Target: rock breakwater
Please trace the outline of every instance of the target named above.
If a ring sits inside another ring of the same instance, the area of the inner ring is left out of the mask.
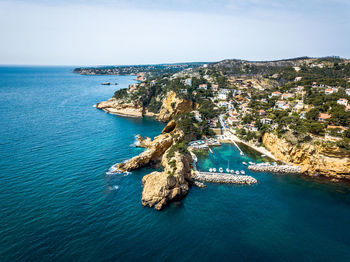
[[[196,180],[204,182],[218,183],[237,184],[248,184],[248,185],[257,183],[258,181],[254,178],[250,176],[244,175],[224,174],[208,174],[201,172],[194,172],[194,174],[192,177],[193,180]]]
[[[297,166],[287,165],[276,165],[278,166],[270,165],[250,165],[248,168],[249,170],[257,172],[269,172],[276,173],[295,174],[302,174],[301,167]]]

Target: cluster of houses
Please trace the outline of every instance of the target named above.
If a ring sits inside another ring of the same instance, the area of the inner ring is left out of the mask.
[[[220,108],[227,109],[223,116],[224,126],[242,128],[248,131],[258,131],[257,125],[257,121],[264,125],[268,125],[272,128],[277,128],[277,124],[270,118],[264,109],[257,109],[259,112],[254,112],[250,106],[251,102],[251,92],[247,91],[248,86],[260,91],[265,88],[249,79],[243,79],[232,77],[227,79],[230,84],[231,88],[220,88],[216,81],[207,75],[202,76],[208,82],[197,85],[198,90],[205,90],[212,89],[214,96],[211,100]],[[277,91],[271,92],[268,97],[255,100],[259,103],[268,103],[274,100],[274,105],[273,109],[288,111],[289,113],[296,112],[300,114],[300,117],[304,118],[306,112],[312,108],[312,106],[304,104],[303,99],[305,91],[303,86],[296,84],[296,87],[289,89],[289,91],[284,93]],[[339,89],[338,87],[324,85],[313,81],[312,88],[321,88],[326,95],[337,93]],[[136,79],[142,82],[129,86],[129,91],[136,90],[138,86],[145,85],[145,81],[146,77],[144,73],[139,73]],[[242,119],[249,113],[257,114],[260,117],[248,124],[242,124]],[[180,75],[185,86],[193,86],[192,77],[197,77],[192,74]],[[336,103],[345,106],[345,111],[350,111],[350,104],[347,98],[339,98]],[[318,121],[323,122],[327,122],[332,117],[330,114],[320,113],[318,116]],[[209,126],[213,128],[218,127],[222,120],[216,117],[209,121]],[[328,125],[327,130],[343,132],[348,128],[346,127]],[[202,117],[198,111],[194,111],[194,115],[197,121],[202,122]],[[187,94],[188,88],[182,88],[179,93]],[[350,88],[345,90],[346,95],[350,96]],[[153,86],[156,84],[155,80],[151,80],[150,85]],[[174,75],[170,78],[178,77]]]

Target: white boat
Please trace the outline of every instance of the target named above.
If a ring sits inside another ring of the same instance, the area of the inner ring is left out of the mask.
[[[251,165],[255,165],[255,163],[253,162],[247,162]]]
[[[214,173],[216,172],[216,168],[214,168],[212,169]]]
[[[213,169],[211,168],[209,168],[209,172],[213,172]]]
[[[267,156],[263,154],[262,156],[261,154],[261,157],[265,157]]]
[[[239,153],[241,154],[239,155],[244,156],[244,153],[242,152]]]
[[[238,175],[241,173],[237,170],[235,173]]]
[[[243,165],[247,166],[247,163],[246,162],[242,162]]]
[[[228,168],[226,168],[226,172],[229,173],[230,173],[230,169]]]
[[[246,173],[244,172],[246,171],[242,170],[239,172],[244,175]]]
[[[223,168],[221,166],[219,169],[220,174],[221,173],[223,173]]]

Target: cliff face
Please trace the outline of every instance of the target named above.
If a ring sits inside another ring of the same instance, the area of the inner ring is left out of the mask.
[[[285,162],[301,166],[303,172],[311,175],[318,174],[328,177],[340,179],[350,179],[350,153],[337,147],[326,147],[312,143],[301,143],[297,145],[292,145],[283,139],[274,134],[266,133],[263,138],[263,143],[270,152],[278,159]]]
[[[189,185],[187,181],[190,175],[190,164],[192,159],[189,155],[185,155],[175,152],[174,156],[168,159],[166,152],[162,158],[162,164],[164,167],[164,172],[153,172],[150,174],[143,177],[142,182],[143,186],[142,197],[142,205],[152,207],[160,211],[169,201],[173,200],[180,199],[187,194],[189,189]]]
[[[175,115],[183,113],[192,111],[194,109],[194,105],[192,101],[188,100],[181,99],[177,97],[175,92],[169,92],[163,100],[162,102],[162,106],[158,115],[156,118],[161,121],[169,121]]]

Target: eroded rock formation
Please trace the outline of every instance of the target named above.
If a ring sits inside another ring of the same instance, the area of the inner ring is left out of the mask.
[[[143,108],[135,105],[131,103],[122,103],[118,100],[114,98],[96,104],[96,108],[104,110],[106,112],[117,115],[121,116],[132,117],[142,117],[143,115]]]
[[[162,209],[169,201],[173,200],[180,199],[187,194],[189,189],[189,185],[188,181],[190,174],[190,164],[192,160],[191,156],[188,154],[180,154],[179,152],[175,152],[173,157],[168,157],[167,153],[164,154],[162,158],[162,164],[164,167],[164,172],[153,172],[150,174],[143,177],[142,182],[143,186],[142,197],[142,205],[146,206],[153,207],[158,210]]]
[[[278,136],[270,133],[266,133],[263,138],[263,143],[270,152],[278,159],[290,164],[298,165],[302,167],[302,171],[311,175],[320,174],[326,177],[341,179],[350,179],[350,153],[336,146],[330,147],[325,147],[319,144],[313,142],[300,143],[296,145],[291,144],[283,138],[278,138]]]

